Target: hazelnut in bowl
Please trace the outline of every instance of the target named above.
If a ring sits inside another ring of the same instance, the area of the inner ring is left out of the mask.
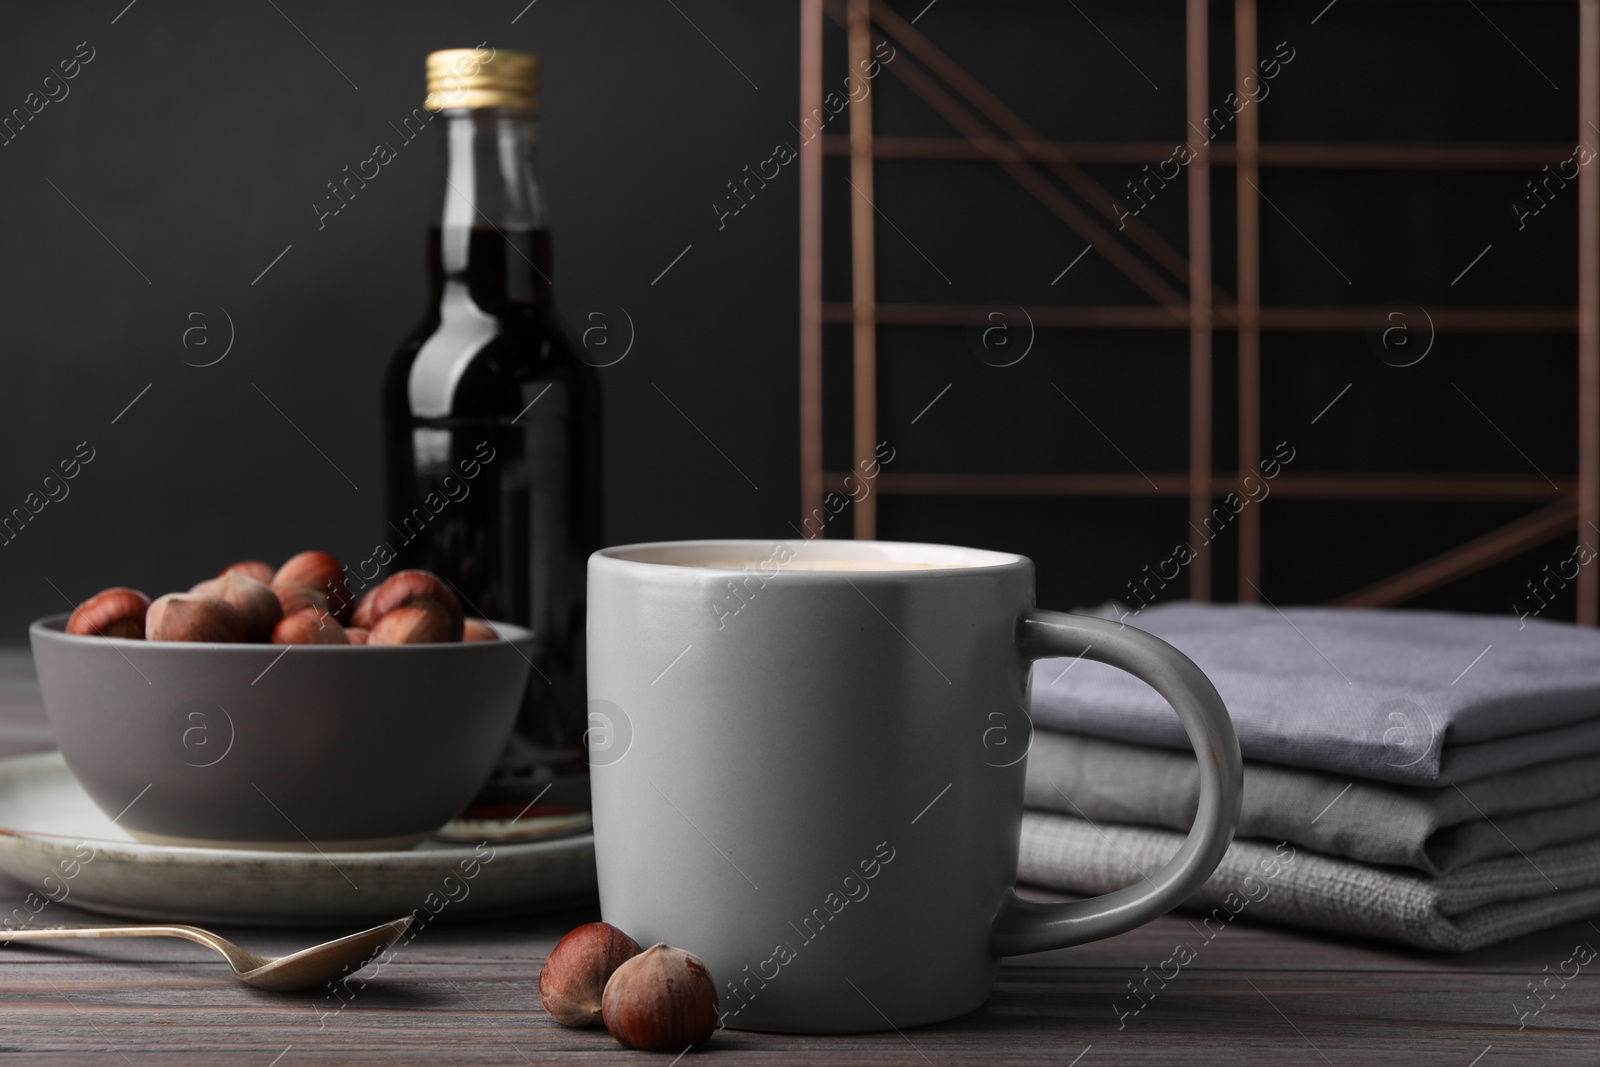
[[[138,840],[167,844],[272,850],[348,850],[406,848],[426,838],[464,808],[488,777],[510,734],[531,669],[533,634],[506,622],[465,627],[458,607],[440,612],[433,601],[399,597],[366,627],[343,627],[338,606],[302,608],[272,624],[228,605],[212,580],[209,591],[150,599],[131,589],[106,590],[68,614],[39,619],[29,632],[50,727],[67,764],[95,804]]]

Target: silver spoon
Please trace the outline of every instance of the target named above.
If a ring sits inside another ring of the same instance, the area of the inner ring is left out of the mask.
[[[1,935],[3,945],[18,941],[39,941],[63,939],[169,936],[187,939],[212,949],[227,959],[239,979],[253,986],[279,992],[303,991],[356,971],[400,938],[412,923],[411,915],[389,923],[274,959],[257,956],[206,930],[186,925],[149,925],[93,927],[45,927],[21,930]]]

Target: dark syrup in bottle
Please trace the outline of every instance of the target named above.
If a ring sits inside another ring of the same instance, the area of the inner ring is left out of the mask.
[[[389,542],[397,554],[389,570],[416,567],[434,571],[454,585],[468,614],[525,625],[535,633],[533,669],[513,736],[493,776],[465,815],[482,819],[547,814],[588,808],[588,779],[583,747],[586,712],[584,652],[586,559],[601,543],[598,382],[550,301],[548,231],[513,225],[451,226],[449,210],[428,237],[430,301],[426,318],[393,358],[384,387]],[[450,708],[439,708],[440,728],[449,729]],[[458,121],[482,120],[468,113]]]

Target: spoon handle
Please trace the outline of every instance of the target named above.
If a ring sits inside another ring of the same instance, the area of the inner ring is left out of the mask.
[[[247,968],[259,965],[264,961],[211,932],[192,926],[175,924],[165,925],[40,927],[0,933],[0,948],[14,941],[40,941],[69,939],[146,937],[165,936],[181,938],[203,945],[222,955],[237,967]]]
[[[173,936],[210,944],[214,935],[194,927],[178,925],[140,925],[95,927],[73,926],[56,926],[40,927],[0,933],[0,946],[15,941],[37,941],[82,938]]]

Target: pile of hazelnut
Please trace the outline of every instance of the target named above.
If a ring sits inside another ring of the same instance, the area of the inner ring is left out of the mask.
[[[276,569],[259,560],[236,563],[184,593],[170,593],[153,600],[138,590],[120,586],[104,590],[75,607],[65,630],[70,634],[164,641],[293,644],[385,645],[498,640],[500,635],[485,621],[465,618],[458,598],[445,581],[427,570],[401,570],[354,601],[341,565],[331,554],[314,550],[298,553]]]
[[[557,944],[539,977],[540,998],[547,1012],[561,1024],[572,1027],[604,1026],[621,1043],[629,1048],[680,1053],[709,1039],[718,1027],[718,1000],[713,979],[701,960],[689,952],[660,943],[642,951],[638,943],[612,925],[598,921],[575,928]]]

